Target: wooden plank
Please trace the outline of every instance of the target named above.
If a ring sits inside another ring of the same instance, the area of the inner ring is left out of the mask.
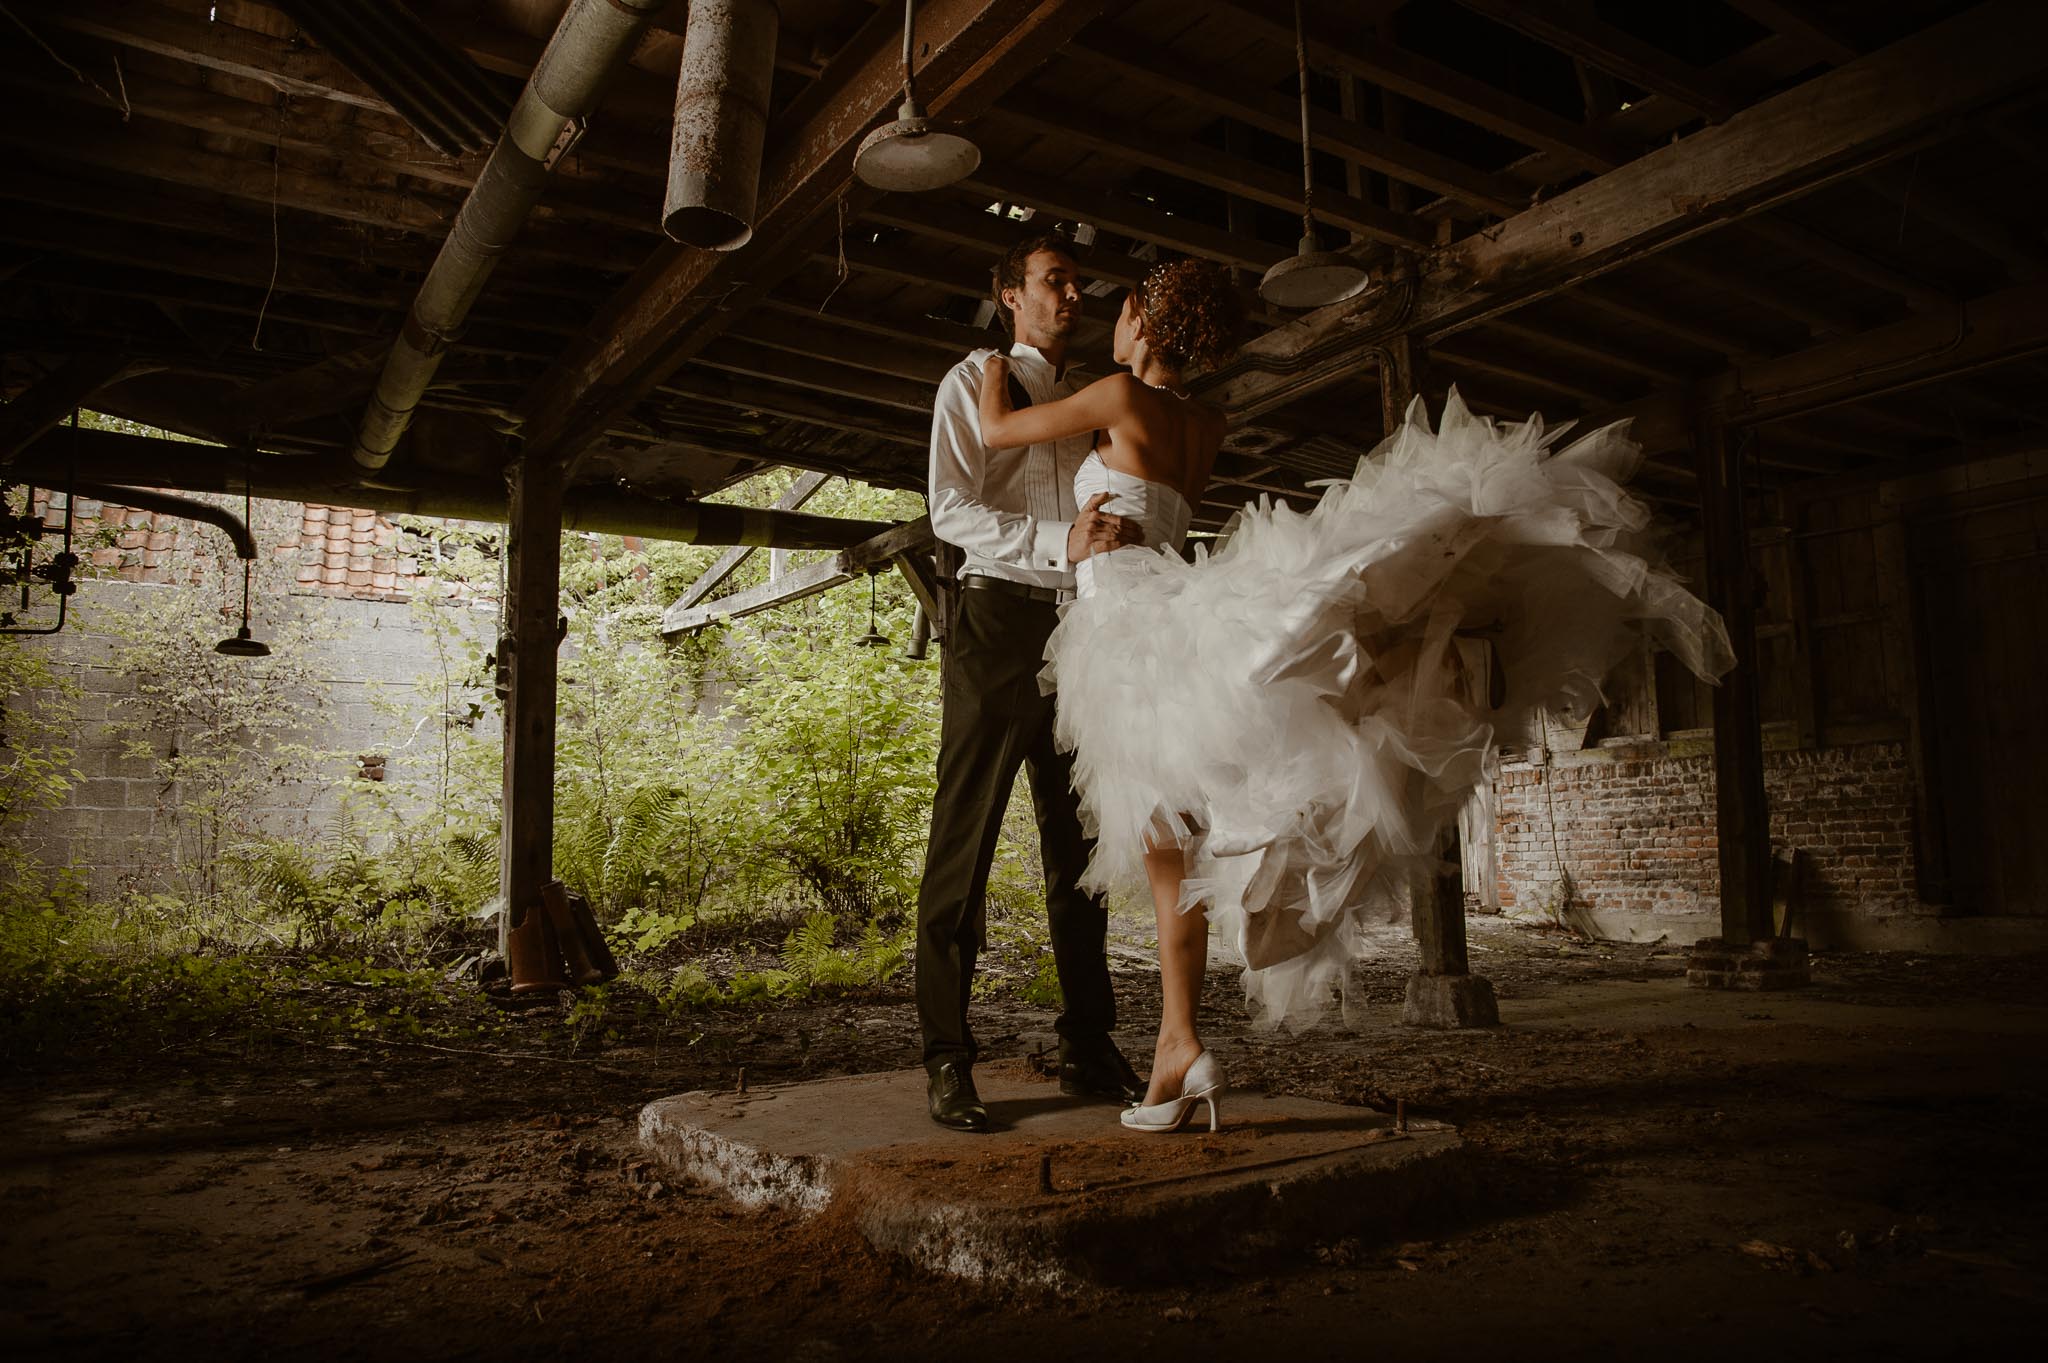
[[[1119,81],[1139,82],[1203,109],[1298,142],[1300,135],[1300,111],[1296,98],[1246,88],[1232,71],[1199,68],[1164,54],[1154,40],[1106,24],[1091,26],[1084,41],[1067,46],[1064,58],[1110,72]],[[1310,144],[1320,150],[1487,213],[1509,215],[1527,203],[1528,193],[1509,179],[1346,120],[1329,110],[1311,109]]]
[[[937,402],[936,384],[883,376],[863,369],[742,340],[729,333],[693,359],[693,364],[777,383],[795,385],[810,392],[875,404],[928,417]]]
[[[924,344],[906,344],[869,335],[838,325],[836,320],[816,317],[800,320],[787,314],[758,309],[733,326],[721,342],[737,340],[866,372],[930,386],[942,380],[959,357],[957,352],[945,353]],[[706,353],[717,353],[718,345]]]
[[[1630,159],[1634,152],[1599,128],[1567,119],[1464,72],[1402,49],[1387,39],[1355,34],[1341,38],[1328,34],[1312,21],[1305,32],[1308,55],[1313,66],[1347,72],[1389,93],[1438,110],[1591,171],[1604,170]],[[1227,17],[1231,25],[1291,48],[1294,35],[1283,8],[1250,5],[1242,0],[1204,0],[1207,11]]]
[[[1578,58],[1629,83],[1720,121],[1728,118],[1740,105],[1739,98],[1707,73],[1694,68],[1658,48],[1595,17],[1590,10],[1568,9],[1552,0],[1456,0],[1461,5],[1568,55]]]
[[[995,344],[1002,336],[996,331],[973,327],[939,318],[865,305],[843,304],[831,297],[787,291],[764,299],[756,311],[773,313],[801,320],[824,318],[850,330],[929,347],[957,358],[976,348]]]
[[[1792,255],[1803,256],[1869,286],[1900,296],[1912,309],[1923,311],[1943,307],[1955,301],[1947,292],[1830,239],[1822,233],[1777,214],[1757,214],[1736,230]]]
[[[524,410],[529,447],[567,457],[717,335],[739,309],[767,292],[828,235],[836,198],[855,214],[875,197],[851,182],[851,154],[876,117],[894,108],[900,95],[899,21],[892,12],[880,11],[788,109],[770,134],[777,150],[764,166],[754,235],[748,246],[729,253],[659,250],[599,313],[582,344],[533,389]],[[1098,13],[1103,0],[932,0],[918,12],[918,37],[928,48],[919,71],[920,92],[932,117],[969,122]]]
[[[1192,141],[1156,135],[1139,126],[1118,123],[1097,112],[1047,100],[1013,95],[989,115],[1061,140],[1062,144],[1090,149],[1130,165],[1140,166],[1299,215],[1303,203],[1299,172],[1291,173]],[[1356,195],[1319,187],[1315,205],[1319,221],[1347,228],[1364,238],[1414,252],[1434,245],[1434,227],[1409,214],[1380,207]],[[1243,239],[1249,235],[1233,230],[1229,235]]]
[[[728,577],[754,552],[755,546],[739,545],[727,550],[664,611],[664,622],[670,613],[687,609],[699,602]],[[801,474],[772,504],[772,510],[796,510],[823,485],[829,475],[813,471]]]
[[[1846,34],[1786,0],[1725,0],[1730,5],[1770,30],[1794,38],[1831,65],[1855,60],[1863,50]]]
[[[740,618],[814,595],[850,581],[857,575],[843,567],[843,556],[837,555],[786,573],[780,578],[688,608],[670,607],[662,616],[661,631],[665,638],[691,633],[717,622]]]
[[[153,182],[199,189],[255,204],[285,208],[377,228],[399,230],[430,237],[444,237],[460,205],[459,199],[348,181],[324,172],[225,155],[152,139],[130,129],[112,137],[93,135],[82,120],[57,128],[0,123],[0,143],[35,157],[94,167]],[[528,255],[559,259],[581,266],[623,272],[640,258],[640,249],[582,228],[573,243],[536,230],[524,233],[516,249]]]
[[[130,356],[112,353],[84,353],[71,356],[0,408],[0,468],[4,468],[18,453],[58,425],[94,395],[132,372],[134,362]]]
[[[1080,221],[1182,252],[1262,272],[1290,254],[1287,249],[1149,207],[1137,201],[1076,186],[1055,177],[1039,175],[1017,167],[993,165],[986,161],[963,182],[963,186],[1065,218]]]
[[[63,5],[47,7],[37,17],[42,21],[69,31],[221,73],[256,81],[284,93],[332,101],[395,115],[391,105],[320,48],[229,24],[213,22],[156,4],[109,0],[66,0]]]
[[[352,184],[380,184],[393,178],[416,180],[465,193],[473,186],[487,152],[452,157],[407,138],[326,117],[310,117],[287,102],[276,105],[256,104],[201,87],[128,79],[129,105],[122,114],[248,142],[270,150],[259,153],[264,165],[275,155],[296,167],[317,166],[320,173]],[[586,174],[551,178],[545,201],[535,207],[535,219],[598,223],[648,238],[658,234],[658,223],[647,205],[659,192],[659,185],[647,179],[626,186]],[[23,78],[9,73],[0,84],[42,100],[62,98],[105,105],[94,90],[78,83]]]
[[[1401,328],[1436,335],[1471,326],[1823,186],[1867,171],[1951,127],[1955,119],[2035,87],[2048,67],[2048,9],[2022,0],[1991,0],[1846,66],[1821,76],[1538,205],[1491,229],[1444,248],[1421,279]],[[1372,296],[1312,313],[1247,345],[1237,361],[1204,386],[1241,420],[1348,376],[1364,366],[1371,337],[1358,338],[1356,319],[1388,301]]]
[[[799,388],[694,369],[670,377],[656,392],[664,395],[781,417],[884,440],[923,451],[929,444],[929,431],[896,424],[892,410],[839,400],[820,399]]]

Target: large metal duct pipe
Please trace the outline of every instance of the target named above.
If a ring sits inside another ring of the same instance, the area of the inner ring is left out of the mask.
[[[713,250],[735,250],[750,241],[756,214],[761,161],[769,110],[779,18],[776,0],[690,0],[678,85],[662,227],[671,238],[688,245]]]
[[[402,438],[448,347],[454,342],[494,266],[538,200],[565,133],[592,109],[614,71],[632,54],[648,22],[666,0],[572,0],[514,107],[509,121],[420,288],[365,411],[352,451],[357,464],[373,469],[384,467]]]

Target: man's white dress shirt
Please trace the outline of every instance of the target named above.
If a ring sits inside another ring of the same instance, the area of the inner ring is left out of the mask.
[[[1067,539],[1076,515],[1073,481],[1092,444],[1087,434],[1016,448],[989,450],[980,441],[979,398],[984,361],[995,351],[977,350],[954,367],[939,385],[930,448],[927,500],[935,536],[965,551],[960,576],[985,575],[1069,593],[1074,589],[1073,563],[1067,558]],[[1060,375],[1038,349],[1018,342],[1009,346],[1010,370],[1035,405],[1068,396],[1076,389],[1074,369]]]

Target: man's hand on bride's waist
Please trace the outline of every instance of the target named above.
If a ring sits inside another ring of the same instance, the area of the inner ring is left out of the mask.
[[[1110,496],[1108,492],[1096,493],[1081,510],[1069,532],[1066,554],[1070,561],[1079,562],[1095,554],[1144,543],[1143,529],[1135,520],[1100,509]]]

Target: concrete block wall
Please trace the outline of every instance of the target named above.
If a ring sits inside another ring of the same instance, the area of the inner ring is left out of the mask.
[[[1719,894],[1711,738],[1620,744],[1502,764],[1496,783],[1498,871],[1504,912],[1561,918],[1605,938],[1686,942],[1718,932]],[[1773,847],[1804,850],[1805,930],[1815,945],[1852,944],[1859,926],[1871,920],[1923,911],[1915,889],[1913,774],[1902,742],[1875,742],[1828,749],[1767,751],[1765,765]],[[1570,901],[1560,893],[1560,865],[1569,874]]]
[[[322,640],[308,647],[312,687],[302,698],[314,718],[300,740],[337,753],[329,783],[316,789],[281,787],[255,815],[261,825],[279,833],[318,832],[339,802],[339,786],[355,776],[355,754],[378,753],[387,756],[382,793],[402,805],[434,797],[442,714],[439,697],[420,694],[415,682],[438,669],[435,645],[409,602],[296,595],[275,595],[257,609],[258,638],[271,633],[287,614],[317,611],[323,616]],[[167,861],[178,792],[158,779],[151,757],[125,755],[127,741],[116,727],[125,699],[136,694],[136,679],[113,667],[116,645],[103,623],[140,602],[140,594],[174,590],[161,584],[110,579],[83,581],[73,609],[73,624],[57,635],[22,642],[46,650],[55,671],[79,686],[76,771],[80,774],[65,806],[35,819],[22,831],[23,844],[46,865],[81,870],[95,894],[164,888],[159,873]],[[452,602],[434,607],[475,639],[489,640],[496,618],[489,606]],[[488,710],[475,731],[490,741],[499,733],[497,717]]]

